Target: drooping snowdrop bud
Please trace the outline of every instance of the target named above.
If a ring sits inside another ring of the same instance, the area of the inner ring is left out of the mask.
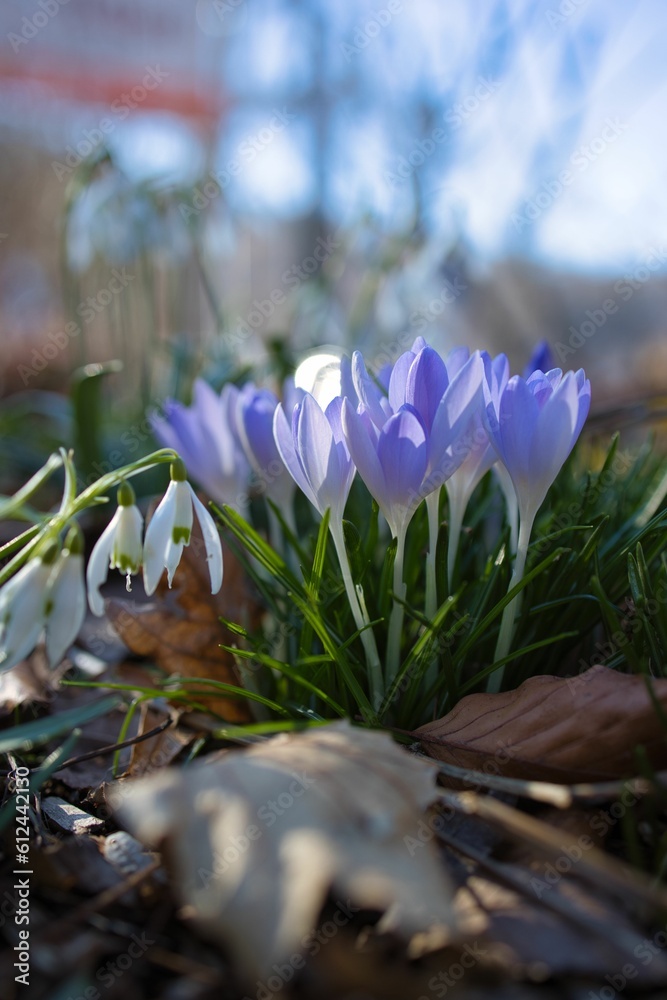
[[[150,596],[155,592],[163,570],[167,570],[168,583],[170,587],[184,548],[190,543],[193,521],[193,509],[196,514],[203,536],[211,584],[211,592],[216,593],[220,590],[223,576],[223,566],[222,549],[219,534],[212,516],[198,498],[186,478],[186,470],[182,459],[177,459],[171,466],[171,481],[147,528],[143,556],[143,576],[146,593]]]
[[[130,579],[132,574],[136,574],[141,566],[143,549],[142,542],[143,518],[135,503],[135,492],[129,483],[122,482],[117,493],[118,508],[112,520],[98,540],[92,551],[87,568],[88,599],[93,614],[100,616],[104,614],[104,602],[99,589],[107,579],[109,569],[117,568],[126,576],[128,592],[130,588]]]

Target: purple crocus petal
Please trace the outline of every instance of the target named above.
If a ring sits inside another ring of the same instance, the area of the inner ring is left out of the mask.
[[[239,435],[247,457],[257,475],[266,475],[269,465],[277,459],[278,453],[273,436],[273,417],[278,402],[276,396],[268,389],[256,389],[252,386],[245,386],[239,398],[240,410]]]
[[[525,381],[519,376],[513,376],[509,380],[501,397],[498,416],[499,426],[496,435],[491,434],[492,441],[497,444],[500,456],[511,475],[518,493],[518,483],[529,481],[531,470],[531,446],[534,432],[539,416],[540,407],[537,399]]]
[[[340,509],[341,517],[347,499],[356,470],[348,448],[342,424],[342,410],[344,398],[352,405],[349,397],[335,397],[326,408],[325,415],[331,427],[334,445],[334,449],[338,462],[338,478],[340,498],[342,505]]]
[[[548,341],[542,338],[535,346],[527,364],[524,370],[523,376],[526,380],[536,370],[546,372],[553,367],[554,358],[553,353]]]
[[[419,414],[423,421],[427,431],[431,430],[436,410],[448,387],[449,383],[448,371],[443,360],[437,352],[430,347],[426,347],[417,354],[408,371],[405,390],[405,403],[413,406]]]
[[[486,361],[480,352],[475,352],[453,378],[439,403],[434,416],[429,438],[429,470],[441,473],[440,484],[452,474],[465,457],[465,450],[457,456],[451,449],[455,442],[464,435],[475,412],[481,408],[483,397],[483,388]]]
[[[590,409],[591,393],[590,381],[585,376],[583,369],[579,369],[575,374],[578,392],[578,410],[573,439],[573,444],[577,440],[579,436]]]
[[[165,404],[163,417],[153,416],[152,422],[157,438],[166,446],[178,451],[192,475],[214,500],[235,503],[243,492],[249,471],[249,467],[238,440],[236,425],[236,411],[238,403],[238,390],[230,385],[219,397],[204,380],[199,379],[194,382],[193,402],[190,408],[169,400]]]
[[[305,390],[295,385],[293,376],[289,376],[283,381],[282,398],[286,413],[292,414],[295,406],[301,402],[305,394]]]
[[[384,495],[377,498],[385,511],[391,511],[393,516],[385,514],[395,535],[404,525],[404,518],[415,510],[422,498],[420,492],[427,465],[427,450],[425,430],[417,414],[410,407],[404,407],[389,419],[379,436],[377,453],[384,477]]]
[[[522,521],[530,523],[578,438],[590,405],[590,385],[582,372],[567,372],[564,376],[560,369],[553,369],[547,373],[533,372],[526,381],[518,376],[510,379],[498,398],[488,385],[486,392],[486,423],[492,442],[511,478],[517,495]]]
[[[364,408],[362,404],[357,412],[348,401],[344,399],[341,414],[342,424],[351,458],[367,488],[371,494],[379,503],[384,491],[384,476],[377,453],[378,433],[368,413]]]
[[[158,414],[156,411],[149,415],[149,423],[157,441],[162,447],[171,448],[172,450],[179,451],[179,439],[174,429],[167,418]],[[169,412],[176,404],[168,400],[165,404],[165,412]]]
[[[297,411],[295,446],[305,474],[310,484],[312,492],[317,499],[316,506],[322,515],[328,507],[332,508],[332,516],[336,516],[339,506],[339,465],[331,426],[321,408],[312,395],[306,394],[300,407]]]
[[[468,360],[470,356],[469,348],[465,347],[456,347],[449,352],[445,360],[447,370],[450,380],[458,373]]]
[[[393,366],[388,362],[381,367],[377,374],[377,380],[387,394]]]
[[[361,352],[355,351],[352,357],[351,367],[352,377],[359,402],[363,404],[377,427],[381,428],[392,412],[389,402],[386,396],[368,373]]]
[[[422,350],[430,346],[424,338],[420,335],[415,338],[415,339],[409,351],[415,355]]]
[[[397,412],[406,401],[406,387],[409,370],[416,356],[412,351],[408,351],[399,356],[395,363],[391,373],[388,391],[388,397],[389,403],[392,413]]]
[[[360,401],[357,392],[353,376],[350,358],[344,354],[340,360],[340,396],[348,398],[352,403],[356,407]]]
[[[284,412],[282,404],[278,404],[275,411],[273,426],[274,439],[280,456],[288,471],[298,486],[316,508],[318,507],[318,501],[313,492],[295,448],[293,431]],[[293,418],[297,416],[298,405],[295,409]]]

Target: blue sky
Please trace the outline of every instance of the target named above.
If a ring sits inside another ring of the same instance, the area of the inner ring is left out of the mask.
[[[222,169],[236,158],[242,166],[225,191],[234,212],[258,220],[304,216],[319,205],[331,224],[351,223],[370,212],[390,231],[408,225],[418,192],[422,224],[443,239],[461,237],[481,262],[513,252],[552,266],[592,272],[617,272],[636,264],[667,237],[667,140],[664,126],[667,108],[667,4],[662,0],[471,0],[302,0],[197,0],[193,31],[220,50],[219,82],[232,103],[212,147],[205,148],[194,130],[170,116],[140,113],[118,127],[110,139],[131,177],[159,176],[187,184],[209,168]],[[94,111],[82,107],[70,118],[68,139],[75,138]],[[275,108],[287,109],[290,122],[282,129],[269,128]]]

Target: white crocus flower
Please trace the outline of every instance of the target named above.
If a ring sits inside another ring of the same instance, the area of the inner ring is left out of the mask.
[[[104,603],[100,590],[107,578],[109,569],[117,568],[126,575],[128,592],[130,588],[130,575],[138,573],[142,560],[142,540],[143,518],[135,503],[135,495],[131,486],[124,481],[119,488],[117,497],[119,506],[112,520],[100,537],[93,549],[88,563],[87,574],[88,598],[91,610],[96,616],[104,615]]]
[[[147,594],[152,595],[155,591],[163,571],[167,570],[168,583],[170,587],[184,547],[190,543],[193,520],[193,507],[201,529],[205,546],[212,593],[217,593],[221,587],[223,575],[223,564],[221,542],[215,522],[186,479],[184,463],[180,459],[171,466],[171,481],[147,528],[144,547],[143,564],[144,586]]]

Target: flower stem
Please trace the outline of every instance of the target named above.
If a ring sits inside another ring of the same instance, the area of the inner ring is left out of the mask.
[[[381,703],[384,692],[384,686],[381,666],[374,635],[368,617],[364,613],[358,598],[351,572],[347,550],[345,544],[342,520],[337,521],[331,520],[330,529],[340,566],[347,597],[365,652],[369,673],[371,700],[373,706],[376,710]]]
[[[449,593],[453,593],[454,572],[464,517],[468,499],[461,496],[456,490],[452,489],[448,494],[449,505],[448,520],[448,544],[447,561],[448,583]]]
[[[515,620],[521,606],[522,594],[518,594],[504,609],[494,658],[496,662],[508,655],[514,634]],[[528,547],[534,519],[534,513],[530,516],[521,518],[516,556],[512,575],[509,584],[508,591],[513,589],[522,580],[525,569]],[[498,692],[502,684],[504,667],[501,667],[488,677],[487,692]]]
[[[439,529],[439,510],[440,488],[427,496],[426,503],[428,522],[429,544],[426,565],[425,611],[425,615],[430,621],[434,618],[437,608],[436,560]]]
[[[404,616],[404,609],[402,601],[405,597],[406,586],[403,580],[406,531],[401,531],[398,536],[393,575],[393,589],[395,595],[388,628],[386,663],[386,677],[388,686],[392,682],[398,672],[399,664],[402,628]]]

